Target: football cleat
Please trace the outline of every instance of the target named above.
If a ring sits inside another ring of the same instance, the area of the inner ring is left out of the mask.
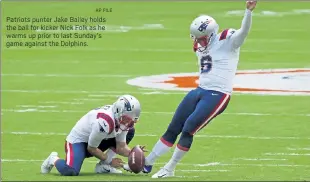
[[[57,152],[53,152],[47,157],[49,158],[45,159],[41,166],[41,172],[42,174],[46,174],[50,172],[54,166],[54,165],[53,161],[54,162],[56,157],[58,157],[58,153]]]
[[[168,171],[167,169],[163,168],[161,169],[151,177],[154,178],[160,178],[173,177],[174,175],[174,171]]]
[[[142,171],[144,173],[150,173],[152,170],[152,165],[145,165]]]
[[[121,174],[122,172],[122,171],[115,168],[111,166],[110,165],[97,163],[95,167],[95,172],[100,174],[105,173],[117,174]]]

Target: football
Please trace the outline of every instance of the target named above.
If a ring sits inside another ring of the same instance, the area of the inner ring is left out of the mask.
[[[128,163],[129,167],[132,171],[133,172],[137,174],[138,173],[142,171],[145,164],[145,158],[144,153],[140,147],[138,146],[134,146],[136,147],[132,148],[130,155],[128,157]]]

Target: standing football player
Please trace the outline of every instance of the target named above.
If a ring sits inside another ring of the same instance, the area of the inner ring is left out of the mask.
[[[66,139],[65,145],[66,159],[60,159],[57,152],[52,152],[49,156],[43,163],[41,166],[41,173],[45,174],[50,172],[54,165],[61,175],[66,176],[75,176],[79,175],[82,164],[85,158],[94,156],[100,160],[95,169],[96,173],[101,173],[110,165],[116,168],[123,166],[123,160],[116,158],[112,159],[114,155],[113,152],[109,152],[105,153],[101,150],[106,150],[110,145],[108,141],[110,139],[115,139],[115,153],[127,157],[130,155],[131,150],[126,143],[126,137],[129,129],[133,127],[138,120],[140,116],[141,109],[139,101],[134,96],[128,95],[123,95],[117,99],[117,101],[112,105],[107,105],[90,111],[86,114],[78,121],[69,134]]]
[[[192,144],[194,135],[200,130],[207,125],[210,121],[223,112],[228,105],[233,88],[233,79],[236,72],[239,59],[240,47],[244,42],[250,30],[252,19],[252,12],[256,6],[257,1],[247,1],[245,13],[240,29],[236,30],[232,29],[227,29],[218,34],[219,27],[216,21],[212,17],[205,15],[200,16],[195,19],[190,26],[190,30],[191,36],[194,41],[194,50],[198,58],[199,68],[199,86],[195,89],[189,92],[184,98],[178,107],[167,130],[153,148],[151,153],[146,157],[145,166],[143,172],[147,173],[151,172],[153,164],[157,158],[169,151],[176,141],[178,135],[181,134],[180,138],[175,149],[172,157],[166,165],[151,177],[153,178],[170,177],[174,176],[175,168],[177,164],[189,150]],[[128,166],[124,164],[124,169],[128,170]]]

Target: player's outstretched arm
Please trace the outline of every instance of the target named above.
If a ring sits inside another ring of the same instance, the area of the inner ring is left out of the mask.
[[[127,157],[128,157],[131,151],[131,150],[127,144],[125,143],[127,142],[120,141],[116,141],[116,153],[122,156]]]
[[[99,126],[100,126],[99,123],[93,123],[92,126],[92,130],[89,137],[88,142],[88,144],[87,149],[90,154],[94,156],[100,160],[105,161],[107,159],[107,155],[101,151],[98,147],[103,139],[105,139],[99,133],[101,132]]]
[[[116,153],[122,156],[127,157],[128,157],[131,151],[131,150],[128,146],[126,142],[126,138],[128,131],[123,131],[118,135],[116,137]]]
[[[94,131],[92,131],[89,138],[87,149],[90,154],[94,156],[100,160],[104,161],[108,158],[107,157],[106,153],[103,153],[98,147],[100,144],[102,140],[102,138]]]
[[[232,36],[231,38],[233,42],[233,47],[235,48],[239,48],[244,42],[250,30],[252,22],[252,12],[255,8],[257,3],[257,1],[247,1],[246,4],[246,9],[244,17],[242,21],[241,28],[236,31]]]
[[[87,149],[89,153],[97,158],[102,161],[105,161],[107,159],[107,155],[101,151],[101,150],[96,147],[88,146]]]
[[[128,157],[130,154],[132,149],[127,145],[126,140],[126,136],[128,132],[127,131],[123,131],[123,132],[116,136],[116,153],[125,157]],[[143,152],[147,152],[146,148],[144,147],[146,146],[140,146],[139,144],[139,146]]]

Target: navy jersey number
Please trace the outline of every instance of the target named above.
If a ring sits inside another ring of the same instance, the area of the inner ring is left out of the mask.
[[[200,59],[201,73],[208,73],[212,68],[212,57],[209,55],[205,56],[204,56]]]

